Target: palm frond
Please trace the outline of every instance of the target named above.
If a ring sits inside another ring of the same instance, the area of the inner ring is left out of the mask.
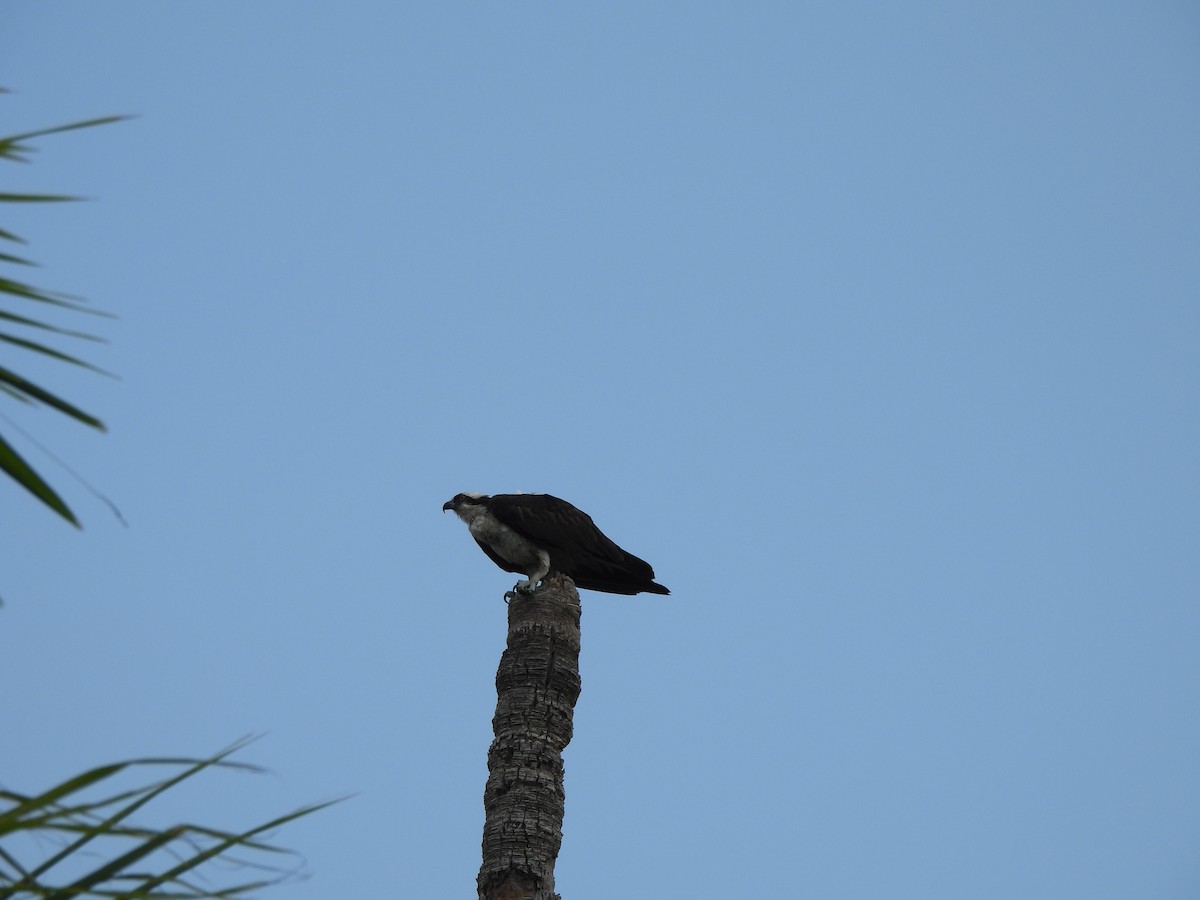
[[[180,898],[240,898],[247,892],[295,876],[299,865],[288,868],[266,861],[272,856],[295,854],[259,837],[265,833],[339,801],[307,805],[246,831],[234,832],[188,823],[161,828],[134,825],[131,818],[168,791],[212,768],[261,772],[258,768],[227,759],[246,743],[242,741],[208,758],[136,759],[93,768],[40,793],[28,796],[0,789],[0,900],[25,896],[71,900],[90,897],[128,900]],[[107,795],[92,796],[114,778],[161,766],[173,771],[167,777]],[[8,845],[20,836],[41,836],[41,840],[24,844],[41,847],[59,845],[58,850],[37,861],[23,859]],[[222,872],[232,868],[255,871],[252,880],[231,884],[218,884],[211,876],[209,863],[223,861]]]
[[[97,341],[102,338],[46,321],[36,309],[50,307],[71,313],[106,314],[90,308],[79,298],[46,290],[0,274],[0,322],[62,338]],[[0,365],[0,395],[29,403],[41,404],[90,427],[103,431],[105,427],[99,419],[63,398],[58,393],[19,375],[5,365]],[[72,510],[39,473],[0,434],[0,469],[49,508],[77,527],[79,522]],[[125,116],[107,116],[0,138],[0,161],[28,162],[35,149],[29,141],[49,135],[121,121]],[[0,343],[10,348],[33,353],[75,366],[102,371],[71,353],[30,337],[6,330],[0,333]],[[0,204],[58,203],[78,199],[65,194],[0,191]],[[0,265],[29,267],[34,264],[24,257],[0,252]],[[20,244],[26,243],[20,236],[0,228],[0,239]]]

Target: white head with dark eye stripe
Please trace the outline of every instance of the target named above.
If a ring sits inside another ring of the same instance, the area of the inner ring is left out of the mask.
[[[479,492],[463,492],[457,494],[443,505],[443,511],[453,510],[459,518],[468,523],[485,511],[489,496]]]

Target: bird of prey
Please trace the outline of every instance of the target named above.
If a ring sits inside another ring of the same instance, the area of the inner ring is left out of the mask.
[[[470,492],[458,494],[443,505],[443,510],[453,510],[467,525],[472,536],[491,560],[503,570],[525,575],[514,587],[515,592],[529,593],[549,572],[559,572],[570,577],[578,588],[629,595],[645,592],[666,595],[669,589],[654,582],[654,573],[650,564],[622,549],[600,531],[590,516],[566,501],[547,494],[501,494],[492,496]]]

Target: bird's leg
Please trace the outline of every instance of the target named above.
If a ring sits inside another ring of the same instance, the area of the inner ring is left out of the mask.
[[[519,599],[530,596],[537,587],[537,582],[529,579],[525,579],[515,584],[513,589],[505,593],[504,597],[506,604]]]
[[[547,575],[550,569],[550,561],[549,554],[543,550],[538,550],[538,565],[531,570],[527,572],[528,577],[514,585],[513,591],[519,594],[529,594],[535,590],[539,581]]]

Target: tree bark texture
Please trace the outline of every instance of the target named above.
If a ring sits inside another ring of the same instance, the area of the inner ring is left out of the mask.
[[[554,889],[554,867],[561,844],[565,798],[561,752],[573,737],[573,709],[580,692],[579,662],[581,609],[578,593],[570,579],[552,574],[532,595],[516,595],[508,605],[508,639],[496,676],[498,700],[493,725],[495,736],[488,753],[489,775],[484,794],[485,820],[482,844],[482,864],[477,880],[478,900],[560,900]]]

